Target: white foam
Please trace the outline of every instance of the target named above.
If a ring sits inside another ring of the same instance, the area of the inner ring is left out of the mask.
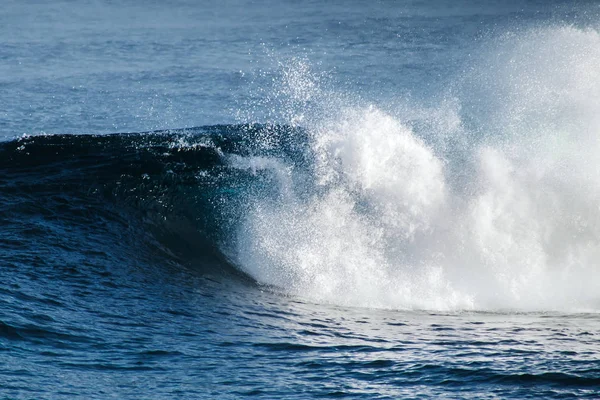
[[[313,84],[305,64],[295,73],[283,74],[294,79],[284,85],[295,99],[321,103],[318,118],[301,118],[311,131],[316,175],[314,188],[294,188],[290,167],[272,160],[234,161],[238,167],[276,171],[285,200],[258,199],[238,232],[238,260],[242,268],[260,282],[318,301],[357,306],[392,308],[459,309],[600,310],[600,296],[600,144],[600,35],[595,31],[562,26],[504,36],[463,75],[456,99],[442,102],[443,111],[431,112],[430,131],[417,135],[410,127],[374,106],[344,106]],[[296,92],[288,88],[296,82],[302,83]],[[473,122],[469,128],[462,123],[464,117]]]

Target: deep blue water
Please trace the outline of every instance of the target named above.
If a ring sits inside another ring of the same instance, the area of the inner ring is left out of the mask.
[[[450,2],[439,1],[227,2],[104,0],[39,2],[6,0],[0,13],[0,399],[202,398],[600,398],[600,160],[600,6],[596,1]]]

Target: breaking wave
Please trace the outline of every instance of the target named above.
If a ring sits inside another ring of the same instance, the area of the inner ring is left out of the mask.
[[[156,248],[165,255],[196,265],[212,274],[244,275],[273,290],[319,302],[365,307],[447,310],[600,310],[600,158],[600,36],[596,30],[559,27],[506,34],[469,61],[469,66],[427,108],[414,101],[394,111],[327,89],[306,60],[296,59],[284,64],[274,81],[273,95],[259,106],[272,108],[268,123],[217,126],[139,134],[46,136],[26,137],[0,144],[0,201],[5,223],[27,219],[43,210],[49,221],[68,220],[68,224],[92,226],[95,219],[117,215],[125,222],[117,226],[127,231],[105,235],[97,241],[107,246],[130,234],[131,225],[144,232],[145,248]],[[252,119],[251,106],[240,116]],[[14,240],[15,230],[1,240]]]
[[[349,104],[348,99],[323,89],[307,70],[305,62],[295,60],[301,73],[284,73],[279,83],[309,130],[313,178],[311,186],[294,184],[294,166],[275,162],[261,164],[261,169],[275,172],[281,195],[276,201],[269,197],[256,199],[238,231],[237,263],[256,280],[317,301],[372,307],[397,308],[454,309],[595,310],[599,309],[600,273],[596,260],[600,259],[600,162],[596,155],[600,149],[600,36],[597,31],[560,26],[504,35],[472,61],[469,68],[438,99],[439,107],[403,110],[408,117],[371,105]],[[305,118],[304,109],[311,109],[316,118]],[[303,94],[300,107],[294,93]]]

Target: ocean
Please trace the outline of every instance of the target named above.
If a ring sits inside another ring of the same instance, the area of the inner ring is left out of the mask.
[[[4,0],[0,12],[0,399],[231,399],[246,398],[279,399],[451,399],[600,398],[600,4],[596,1],[280,1]]]

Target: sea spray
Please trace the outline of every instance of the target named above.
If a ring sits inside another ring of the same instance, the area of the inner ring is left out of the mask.
[[[303,61],[295,71],[281,74],[281,92],[292,98],[286,111],[290,124],[301,120],[310,132],[310,169],[279,164],[246,162],[281,175],[310,173],[312,179],[295,188],[293,179],[278,180],[285,195],[274,202],[272,196],[256,196],[237,234],[237,263],[259,282],[312,300],[356,306],[447,310],[460,309],[521,309],[528,310],[599,309],[600,271],[597,264],[600,254],[600,167],[597,156],[600,128],[600,36],[596,31],[557,26],[500,37],[454,81],[440,102],[447,109],[428,118],[426,110],[411,113],[424,115],[421,122],[409,123],[372,105],[357,105],[316,85]],[[311,102],[312,115],[306,115],[302,101]],[[440,114],[448,116],[446,123],[439,123]],[[298,109],[299,119],[289,110]]]

